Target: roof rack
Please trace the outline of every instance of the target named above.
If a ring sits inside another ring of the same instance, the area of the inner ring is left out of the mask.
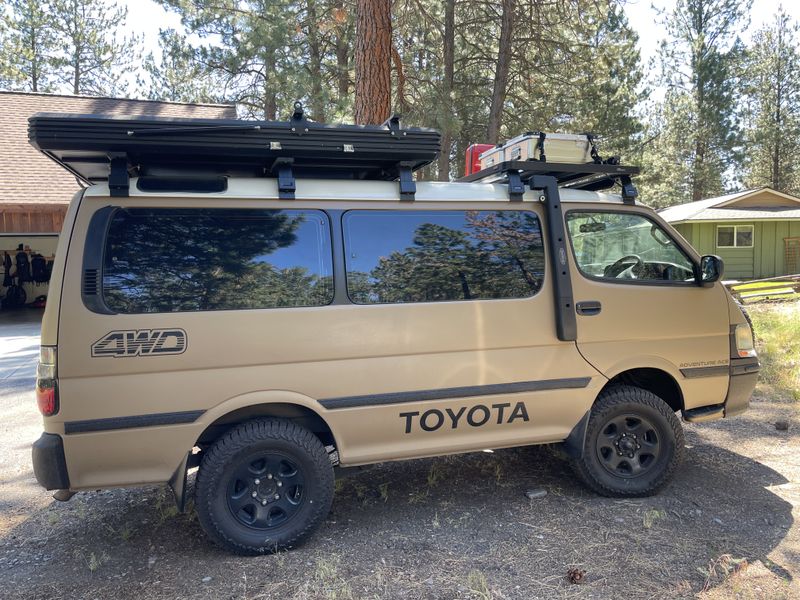
[[[119,117],[48,113],[39,113],[29,118],[29,142],[87,184],[107,180],[112,196],[128,196],[130,176],[248,176],[277,178],[280,198],[294,198],[297,178],[323,178],[398,181],[401,200],[413,200],[416,188],[412,173],[435,160],[440,150],[440,133],[432,129],[401,128],[399,116],[394,116],[379,126],[330,125],[313,122],[305,117],[302,105],[297,101],[290,121],[259,121],[149,117]]]
[[[580,164],[566,163],[555,163],[531,160],[525,161],[509,161],[501,162],[457,180],[460,182],[507,183],[509,187],[509,199],[520,201],[527,185],[534,189],[534,182],[537,177],[547,176],[555,179],[559,187],[592,191],[607,189],[618,183],[622,186],[622,198],[625,203],[634,203],[638,193],[631,180],[632,176],[639,174],[639,167],[619,165],[615,158],[605,162]]]

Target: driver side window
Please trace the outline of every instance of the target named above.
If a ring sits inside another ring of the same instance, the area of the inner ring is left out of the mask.
[[[672,281],[679,282],[694,281],[693,263],[659,225],[640,214],[621,212],[617,213],[609,212],[574,211],[567,214],[566,223],[578,267],[585,276],[618,282],[635,281]]]

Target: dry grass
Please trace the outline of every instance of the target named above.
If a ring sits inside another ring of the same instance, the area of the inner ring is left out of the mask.
[[[800,401],[800,302],[752,305],[747,308],[753,322],[757,347],[762,363],[762,370],[759,380],[767,393],[776,393],[783,397]]]

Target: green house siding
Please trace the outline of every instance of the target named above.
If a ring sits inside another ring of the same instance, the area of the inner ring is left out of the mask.
[[[784,237],[800,237],[800,221],[762,221],[746,222],[739,221],[735,222],[705,222],[683,223],[675,226],[679,233],[701,254],[718,254],[725,263],[725,279],[758,279],[789,274],[787,270]],[[753,225],[753,248],[716,248],[716,230],[718,225],[749,225]]]

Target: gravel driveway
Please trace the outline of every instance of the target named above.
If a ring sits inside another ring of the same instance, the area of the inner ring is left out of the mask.
[[[30,462],[30,445],[42,429],[32,392],[37,340],[37,323],[0,323],[0,598],[328,598],[632,598],[693,597],[700,592],[709,597],[800,598],[800,445],[796,404],[758,400],[744,417],[700,426],[687,425],[688,459],[667,491],[653,498],[620,501],[596,497],[579,485],[568,466],[552,447],[536,447],[385,464],[339,479],[332,513],[311,541],[297,551],[246,559],[225,554],[206,541],[193,513],[177,515],[166,487],[81,493],[67,503],[57,503],[34,483]],[[787,417],[793,424],[788,432],[775,431],[773,422]],[[544,498],[528,499],[526,490],[547,490]],[[577,585],[567,578],[569,570],[583,576]]]

